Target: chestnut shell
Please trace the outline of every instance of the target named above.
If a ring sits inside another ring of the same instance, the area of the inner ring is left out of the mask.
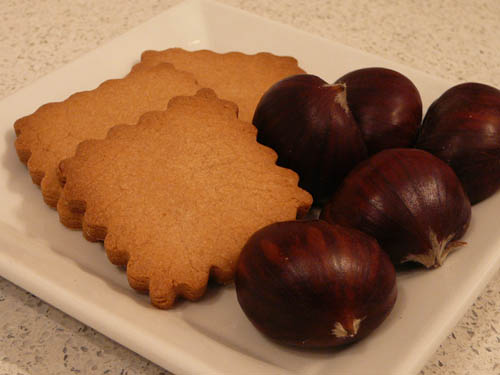
[[[277,164],[295,171],[300,177],[299,186],[308,191],[314,198],[316,204],[325,203],[346,175],[356,164],[367,156],[366,149],[361,132],[347,106],[344,85],[330,85],[319,77],[308,74],[300,74],[283,79],[272,86],[263,96],[258,104],[252,121],[258,130],[257,141],[274,149],[278,155]]]
[[[334,347],[356,341],[368,335],[388,316],[396,301],[397,291],[394,266],[372,237],[353,229],[330,224],[319,220],[307,221],[294,221],[275,223],[261,229],[252,236],[243,249],[237,267],[235,281],[238,300],[242,309],[256,328],[269,337],[282,343],[307,348]]]
[[[451,88],[444,93],[429,107],[423,122],[418,138],[416,147],[423,149],[435,155],[450,165],[459,177],[472,204],[478,203],[495,193],[500,187],[500,90],[487,85],[476,83],[464,83]]]
[[[393,148],[413,147],[422,118],[422,101],[417,88],[407,77],[400,73],[390,69],[378,67],[371,67],[353,71],[339,78],[335,83],[342,83],[346,85],[348,105],[363,135],[370,156],[384,149]]]
[[[329,222],[356,228],[375,237],[381,246],[389,255],[395,264],[411,261],[420,263],[429,268],[441,266],[449,253],[465,243],[457,241],[463,236],[469,225],[471,214],[470,202],[453,170],[444,162],[426,151],[415,149],[390,149],[382,151],[359,164],[347,177],[332,199],[324,208],[320,217]]]

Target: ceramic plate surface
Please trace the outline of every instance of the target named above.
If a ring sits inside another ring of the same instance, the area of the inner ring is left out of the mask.
[[[108,262],[101,244],[85,242],[80,232],[68,230],[59,223],[57,213],[43,203],[39,189],[33,185],[25,167],[19,162],[13,146],[15,135],[12,126],[16,119],[32,112],[46,102],[63,100],[73,92],[92,89],[105,79],[124,76],[143,50],[178,46],[193,50],[206,48],[221,52],[236,50],[248,53],[263,51],[295,56],[305,70],[331,82],[348,71],[367,66],[386,66],[406,74],[421,91],[425,107],[452,84],[397,64],[216,3],[188,1],[173,8],[81,58],[50,74],[0,102],[2,140],[0,144],[0,274],[46,301],[174,373],[220,374],[277,374],[286,373],[309,374],[416,374],[455,325],[500,265],[500,236],[497,217],[500,210],[500,193],[473,208],[472,224],[464,240],[470,244],[450,256],[444,266],[437,270],[407,273],[398,275],[399,296],[392,314],[371,336],[359,343],[337,352],[317,352],[301,351],[276,345],[259,334],[240,310],[233,287],[211,288],[205,298],[197,303],[180,302],[172,311],[160,311],[151,306],[147,296],[137,294],[129,288],[125,273]]]

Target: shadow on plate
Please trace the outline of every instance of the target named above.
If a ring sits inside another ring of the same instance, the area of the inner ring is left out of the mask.
[[[32,183],[28,170],[17,157],[14,145],[15,137],[15,131],[8,131],[4,137],[6,151],[1,159],[2,169],[7,172],[7,196],[13,196],[17,198],[5,203],[4,208],[7,216],[3,219],[17,229],[24,235],[44,244],[52,251],[71,260],[80,268],[87,273],[97,276],[104,281],[113,290],[122,293],[129,293],[130,289],[124,268],[112,265],[107,258],[102,243],[92,243],[85,240],[81,231],[68,229],[60,223],[57,211],[45,204],[39,187]],[[148,298],[142,294],[136,293],[137,298],[132,299],[142,306],[150,306]],[[11,203],[19,201],[19,204]]]

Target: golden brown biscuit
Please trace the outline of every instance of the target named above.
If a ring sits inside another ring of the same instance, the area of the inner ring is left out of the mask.
[[[40,185],[46,203],[53,207],[57,204],[60,192],[60,186],[57,179],[56,170],[60,161],[73,155],[77,145],[83,140],[104,138],[108,130],[114,125],[122,123],[136,123],[142,113],[153,110],[164,110],[172,97],[176,95],[192,95],[200,88],[191,74],[177,70],[170,64],[162,64],[151,68],[131,73],[123,79],[108,80],[92,91],[78,92],[62,102],[45,104],[32,114],[17,120],[14,126],[17,136],[15,145],[18,155],[22,162],[27,163],[33,182]]]
[[[145,51],[142,55],[140,63],[135,66],[133,70],[147,69],[157,64],[167,62],[172,64],[178,69],[193,73],[201,86],[211,88],[215,91],[220,98],[232,101],[239,106],[239,118],[244,121],[251,122],[256,107],[262,95],[276,82],[288,76],[305,73],[302,69],[298,67],[297,61],[294,57],[277,56],[270,53],[263,52],[252,55],[235,52],[220,54],[209,50],[187,51],[180,48],[173,48],[162,51]]]
[[[232,103],[218,99],[212,90],[202,89],[194,96],[179,96],[171,100],[166,111],[146,113],[135,126],[120,125],[112,128],[104,140],[91,140],[80,143],[75,156],[60,163],[60,176],[64,186],[62,198],[58,204],[62,223],[81,224],[86,238],[93,241],[103,240],[110,261],[118,265],[127,265],[128,281],[133,288],[149,292],[153,305],[162,308],[170,308],[178,294],[193,301],[203,295],[210,275],[222,283],[232,280],[240,250],[250,235],[260,228],[273,222],[294,219],[298,209],[312,204],[311,196],[297,186],[298,176],[292,171],[275,165],[277,156],[274,150],[256,143],[256,129],[250,124],[237,119],[237,107]]]

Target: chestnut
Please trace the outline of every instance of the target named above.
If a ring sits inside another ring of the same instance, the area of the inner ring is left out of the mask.
[[[361,133],[346,103],[345,85],[331,85],[318,77],[307,73],[286,78],[276,83],[266,91],[257,106],[252,122],[258,130],[257,141],[274,149],[278,155],[277,164],[295,171],[300,177],[299,186],[311,193],[317,205],[326,202],[348,172],[360,161],[366,157],[366,150]]]
[[[371,67],[353,71],[339,78],[336,83],[346,84],[347,98],[347,103],[358,125],[361,129],[369,154],[372,155],[384,149],[411,147],[415,144],[417,134],[422,118],[422,101],[418,90],[411,80],[399,72],[390,69],[379,67]]]
[[[284,344],[307,348],[324,348],[335,347],[356,341],[366,336],[382,323],[391,311],[396,301],[397,291],[394,266],[373,238],[357,230],[329,224],[321,220],[280,222],[264,227],[251,236],[241,252],[235,277],[237,297],[242,310],[257,329],[270,338]]]
[[[320,217],[326,221],[355,228],[373,236],[396,264],[409,261],[421,263],[428,268],[440,266],[451,251],[464,244],[459,240],[467,230],[471,215],[471,206],[459,180],[451,168],[440,159],[423,150],[407,149],[384,150],[359,164],[347,177],[332,199],[324,208]]]
[[[500,90],[484,84],[476,83],[463,83],[449,89],[431,104],[425,116],[416,146],[435,155],[450,165],[459,177],[472,204],[478,203],[495,193],[500,187]]]

